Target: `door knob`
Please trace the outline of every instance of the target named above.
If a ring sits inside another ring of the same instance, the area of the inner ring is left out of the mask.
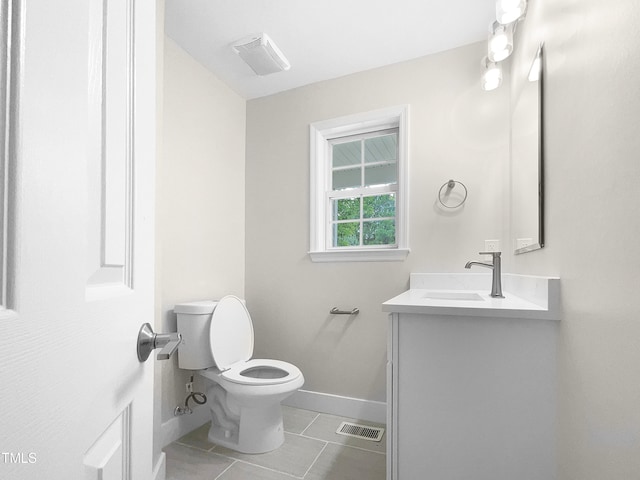
[[[149,323],[145,323],[141,327],[138,335],[137,348],[138,361],[143,362],[147,360],[150,354],[154,349],[159,348],[163,349],[158,353],[157,360],[167,360],[175,352],[182,341],[182,337],[180,333],[156,334]]]

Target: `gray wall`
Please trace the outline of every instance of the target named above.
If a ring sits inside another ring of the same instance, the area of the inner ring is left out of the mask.
[[[386,401],[385,379],[387,316],[381,310],[381,303],[407,289],[410,271],[435,272],[462,271],[466,261],[477,257],[486,239],[503,238],[503,176],[508,156],[508,88],[486,93],[480,89],[480,61],[487,45],[475,44],[439,54],[300,88],[247,102],[246,185],[246,297],[256,330],[256,356],[282,359],[296,364],[306,376],[305,390],[377,401]],[[312,263],[307,254],[309,247],[309,123],[401,104],[410,104],[410,255],[405,262]],[[470,193],[465,206],[456,213],[436,207],[437,191],[450,177],[465,183]],[[344,308],[360,307],[360,314],[354,318],[328,315],[332,306]]]
[[[163,149],[157,168],[157,241],[156,290],[159,319],[156,323],[161,331],[176,331],[176,319],[172,310],[175,303],[219,298],[227,294],[244,295],[245,268],[244,261],[245,217],[244,161],[245,151],[245,101],[169,39],[164,37],[164,90],[162,139]],[[172,420],[175,406],[184,404],[188,371],[178,370],[176,356],[168,361],[155,363],[160,372],[161,422]]]
[[[640,3],[635,0],[608,2],[593,0],[533,0],[518,39],[523,48],[516,54],[532,57],[539,41],[544,39],[546,51],[544,117],[547,218],[547,246],[542,250],[511,258],[511,272],[560,275],[564,310],[559,341],[558,455],[559,478],[588,480],[640,478],[640,309],[640,252],[636,241],[640,236],[640,33]]]

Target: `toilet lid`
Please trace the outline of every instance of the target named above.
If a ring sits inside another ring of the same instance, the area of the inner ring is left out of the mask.
[[[221,299],[217,304],[213,312],[209,329],[211,353],[216,365],[219,370],[225,370],[235,363],[249,360],[253,354],[254,340],[254,333],[251,319],[249,313],[244,304],[239,298],[230,295]]]

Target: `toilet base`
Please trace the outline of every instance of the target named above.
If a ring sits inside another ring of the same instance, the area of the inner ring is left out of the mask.
[[[304,378],[295,366],[287,364],[286,371],[297,373],[291,380],[279,383],[251,385],[227,380],[222,372],[215,369],[207,369],[199,372],[203,377],[213,383],[207,391],[207,404],[211,411],[212,421],[208,436],[210,442],[243,453],[254,454],[265,453],[276,449],[284,443],[283,416],[281,402],[304,384]],[[255,360],[244,363],[264,364],[268,360]]]
[[[265,453],[279,448],[284,443],[284,434],[281,405],[279,403],[259,408],[241,407],[239,425],[229,425],[225,428],[217,422],[215,412],[212,412],[212,421],[208,436],[210,442],[242,453],[253,454]]]

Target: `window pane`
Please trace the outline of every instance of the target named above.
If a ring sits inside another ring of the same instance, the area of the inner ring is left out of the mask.
[[[333,161],[332,168],[345,166],[356,165],[361,164],[361,140],[351,142],[343,143],[333,145]]]
[[[390,245],[395,244],[395,220],[382,220],[380,221],[368,221],[363,223],[363,245]]]
[[[371,166],[365,168],[365,186],[393,184],[397,182],[397,170],[396,163],[392,163],[394,164]]]
[[[397,161],[397,133],[371,138],[365,140],[365,163],[382,162]]]
[[[333,231],[333,247],[360,246],[360,222],[350,222],[346,223],[334,224]]]
[[[333,220],[339,220],[360,219],[360,200],[359,196],[354,198],[349,198],[333,200],[332,202],[333,204]]]
[[[363,218],[395,217],[396,209],[396,198],[395,194],[384,194],[386,195],[368,196],[363,198]]]
[[[332,176],[332,190],[338,190],[347,188],[360,187],[362,182],[361,179],[361,171],[360,167],[355,169],[349,169],[343,170],[333,171]]]

